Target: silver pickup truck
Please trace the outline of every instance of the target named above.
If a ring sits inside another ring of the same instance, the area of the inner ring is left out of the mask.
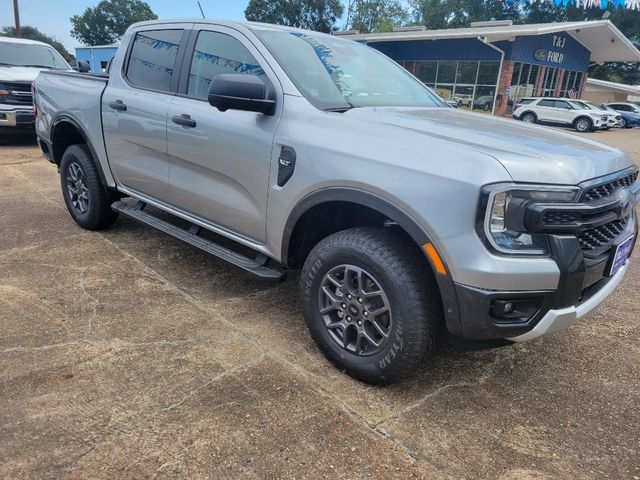
[[[108,77],[43,71],[35,82],[36,129],[44,156],[59,168],[63,196],[70,214],[81,227],[95,230],[111,226],[119,213],[160,230],[265,279],[280,280],[287,269],[300,269],[301,302],[310,334],[331,361],[351,375],[371,383],[391,383],[415,369],[431,353],[435,344],[450,339],[494,345],[530,340],[565,328],[600,304],[622,280],[637,234],[638,169],[624,152],[575,135],[450,108],[409,73],[375,50],[347,39],[272,25],[199,20],[146,22],[133,25],[124,36]],[[235,241],[241,249],[220,245],[219,235]]]

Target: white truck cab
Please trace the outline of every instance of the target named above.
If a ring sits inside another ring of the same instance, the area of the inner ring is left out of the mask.
[[[24,39],[0,37],[0,135],[24,133],[35,133],[34,126],[35,118],[33,108],[31,84],[42,70],[71,70],[70,66],[58,52],[51,46],[42,42]]]

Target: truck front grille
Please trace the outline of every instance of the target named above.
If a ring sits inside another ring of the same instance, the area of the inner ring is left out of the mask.
[[[630,219],[630,215],[624,218],[615,220],[609,223],[579,233],[577,237],[583,251],[591,257],[600,255],[611,248],[615,239],[624,231]]]
[[[588,189],[584,194],[584,200],[588,202],[598,200],[612,195],[618,188],[631,186],[638,178],[638,170],[626,176],[601,185],[595,186]]]
[[[573,212],[551,211],[545,213],[543,217],[543,223],[545,226],[566,225],[570,225],[580,220],[581,215]]]
[[[4,88],[10,92],[2,98],[2,103],[17,105],[31,105],[33,101],[31,89],[31,84],[27,82],[3,82]]]

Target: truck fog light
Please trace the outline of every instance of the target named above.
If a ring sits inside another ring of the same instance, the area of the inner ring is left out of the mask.
[[[515,323],[513,322],[523,323],[529,321],[539,310],[542,304],[542,297],[536,297],[534,298],[502,299],[496,299],[491,303],[490,312],[491,316],[495,319],[497,323]]]

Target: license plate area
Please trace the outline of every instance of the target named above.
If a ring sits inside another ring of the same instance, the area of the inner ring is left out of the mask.
[[[636,236],[632,235],[617,246],[611,256],[610,265],[609,269],[608,276],[613,276],[625,264],[629,257],[631,253],[634,243],[635,237]]]

